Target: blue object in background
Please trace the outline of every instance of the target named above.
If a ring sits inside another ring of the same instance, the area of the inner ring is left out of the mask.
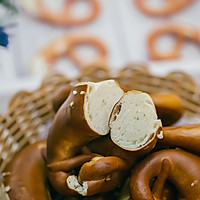
[[[7,47],[9,42],[8,41],[8,36],[5,32],[3,27],[0,27],[0,46],[2,46]]]

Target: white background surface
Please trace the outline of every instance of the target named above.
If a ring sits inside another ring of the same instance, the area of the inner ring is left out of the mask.
[[[29,72],[30,61],[34,54],[49,42],[65,34],[74,33],[78,32],[98,37],[104,42],[109,52],[107,61],[109,67],[116,68],[120,68],[131,62],[144,62],[148,64],[152,73],[160,74],[162,75],[171,71],[178,70],[182,70],[193,76],[196,81],[200,82],[200,47],[191,43],[187,43],[182,50],[182,57],[178,60],[159,62],[153,62],[149,59],[146,45],[146,41],[149,31],[153,30],[156,26],[168,22],[174,22],[182,24],[190,24],[195,26],[200,29],[200,1],[196,0],[192,5],[178,13],[166,18],[157,18],[149,17],[140,12],[136,7],[133,0],[99,0],[101,11],[97,19],[90,24],[79,27],[58,27],[36,20],[20,10],[13,20],[17,22],[17,26],[11,30],[10,47],[7,49],[0,47],[0,113],[5,112],[8,100],[12,94],[22,89],[32,90],[38,87],[41,81],[32,76]],[[78,73],[75,67],[66,59],[62,59],[56,64],[59,66],[65,66],[66,72],[69,76],[73,76]],[[172,38],[166,37],[159,42],[159,46],[162,48],[170,47],[173,42]],[[85,4],[81,3],[74,8],[74,12],[87,11]],[[90,49],[80,49],[80,54],[87,56],[86,54],[92,54]],[[163,0],[149,0],[150,3],[158,5]],[[54,7],[56,2],[60,5],[63,2],[56,0],[53,4],[51,0],[49,6]]]

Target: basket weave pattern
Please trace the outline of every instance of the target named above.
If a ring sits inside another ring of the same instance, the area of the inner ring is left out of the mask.
[[[83,69],[78,77],[72,80],[68,79],[64,76],[60,74],[54,73],[49,74],[44,80],[40,88],[33,92],[20,91],[11,98],[8,111],[4,116],[0,116],[0,172],[1,178],[5,175],[3,172],[10,159],[14,156],[15,153],[26,145],[34,142],[39,139],[47,136],[48,124],[50,124],[55,114],[52,108],[52,101],[51,101],[53,93],[59,88],[67,84],[74,84],[81,81],[99,81],[109,79],[115,79],[122,85],[130,89],[135,89],[150,93],[171,92],[176,94],[181,97],[185,110],[185,115],[191,117],[200,117],[200,95],[197,85],[190,76],[181,72],[174,72],[164,77],[155,76],[149,73],[146,67],[139,65],[133,64],[119,70],[113,75],[112,71],[102,66],[90,66],[87,68]],[[1,185],[1,179],[0,180]]]

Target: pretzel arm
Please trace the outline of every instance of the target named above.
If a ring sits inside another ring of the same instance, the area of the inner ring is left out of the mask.
[[[81,166],[82,165],[86,162],[90,161],[95,155],[93,154],[80,154],[80,155],[67,159],[68,160],[59,161],[52,163],[48,164],[47,167],[48,167],[50,171],[54,172],[59,171],[70,171],[76,168]]]

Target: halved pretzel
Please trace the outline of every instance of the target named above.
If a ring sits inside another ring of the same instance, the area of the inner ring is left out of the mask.
[[[79,17],[73,16],[72,11],[71,12],[73,5],[78,1],[76,0],[65,0],[64,6],[63,7],[61,11],[57,12],[50,11],[45,5],[42,0],[28,0],[30,1],[24,0],[19,0],[19,2],[21,6],[26,12],[35,17],[41,20],[57,25],[72,26],[77,25],[81,25],[86,24],[92,21],[98,16],[100,9],[100,8],[99,4],[97,0],[86,0],[82,1],[85,2],[90,5],[90,9],[91,11],[84,17]]]
[[[88,82],[86,83],[80,83],[74,87],[71,91],[70,95],[58,111],[56,115],[48,136],[47,145],[47,162],[49,169],[48,176],[51,183],[55,190],[64,195],[70,195],[75,193],[67,186],[66,180],[69,175],[73,174],[73,171],[69,171],[64,164],[61,168],[57,168],[53,170],[52,166],[56,166],[58,164],[68,162],[68,160],[80,153],[83,146],[87,144],[88,142],[109,132],[108,122],[110,115],[112,109],[115,103],[120,99],[123,94],[123,91],[115,81],[111,80],[108,80],[97,83]]]
[[[153,102],[148,94],[137,91],[130,91],[123,95],[123,96],[115,105],[109,121],[111,139],[107,138],[99,138],[96,142],[92,142],[93,144],[88,147],[92,152],[99,153],[108,157],[94,157],[90,162],[83,164],[79,172],[78,177],[74,176],[69,176],[67,179],[68,186],[75,191],[84,196],[89,196],[110,191],[121,185],[124,181],[131,168],[138,158],[146,153],[151,151],[155,145],[161,128],[161,122],[158,120]]]

